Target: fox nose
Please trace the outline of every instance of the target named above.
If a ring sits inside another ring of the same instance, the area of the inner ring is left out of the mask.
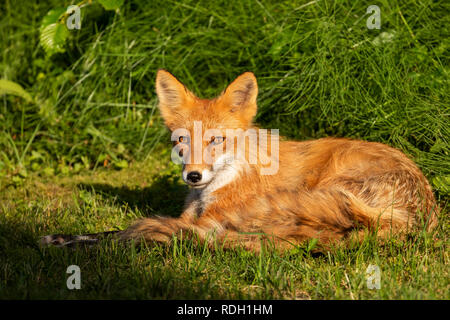
[[[193,171],[187,174],[187,180],[193,183],[195,183],[201,180],[202,178],[202,174],[197,171]]]

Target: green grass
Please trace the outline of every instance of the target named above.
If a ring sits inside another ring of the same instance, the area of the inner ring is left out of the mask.
[[[118,13],[103,10],[97,3],[82,9],[82,29],[71,33],[65,52],[48,58],[38,43],[40,21],[50,9],[71,4],[61,0],[28,2],[20,6],[9,0],[0,5],[0,78],[19,82],[35,99],[36,103],[28,103],[18,97],[0,96],[0,298],[182,298],[449,299],[448,238],[448,208],[450,172],[449,80],[450,6],[447,1],[288,1],[281,3],[277,1],[127,1]],[[369,239],[361,247],[350,250],[339,249],[323,254],[313,254],[306,244],[289,253],[266,252],[260,255],[238,250],[211,250],[194,246],[186,241],[166,246],[140,247],[117,246],[106,242],[92,250],[39,249],[36,242],[39,236],[52,233],[86,233],[126,228],[135,218],[157,214],[178,215],[187,189],[181,182],[179,168],[170,162],[168,136],[159,115],[154,87],[155,70],[167,68],[199,96],[210,97],[219,94],[233,78],[245,71],[253,71],[258,78],[259,92],[257,123],[264,127],[280,129],[281,134],[293,139],[309,139],[327,136],[342,136],[382,142],[401,149],[417,163],[430,180],[443,209],[436,235],[417,234],[404,243],[393,239],[383,246]],[[66,288],[66,268],[72,264],[80,265],[82,273],[82,290],[71,291]],[[382,273],[381,290],[368,290],[365,283],[365,270],[369,264],[378,264]],[[367,30],[365,9],[374,3],[381,7],[382,30]]]
[[[156,212],[175,216],[180,213],[182,201],[187,189],[180,181],[178,168],[170,162],[167,154],[160,162],[138,163],[121,171],[101,170],[65,178],[55,177],[42,180],[31,178],[20,187],[3,188],[0,210],[0,251],[2,256],[0,286],[0,298],[68,298],[81,298],[220,299],[226,298],[291,299],[449,299],[448,253],[445,241],[449,223],[441,220],[435,236],[419,232],[404,242],[393,239],[382,245],[371,239],[352,249],[338,248],[327,253],[314,253],[310,244],[305,244],[284,254],[274,251],[267,251],[257,254],[238,249],[224,251],[219,245],[215,251],[178,238],[171,245],[127,246],[104,241],[99,247],[87,249],[38,248],[36,240],[40,235],[51,233],[82,233],[124,228],[136,218],[150,215]],[[365,272],[370,263],[381,268],[381,290],[367,289]],[[81,290],[68,290],[66,268],[73,263],[81,268]]]

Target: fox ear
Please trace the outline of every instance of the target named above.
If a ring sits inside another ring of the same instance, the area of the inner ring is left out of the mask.
[[[256,78],[252,72],[245,72],[239,76],[228,86],[224,92],[221,97],[224,101],[230,112],[234,113],[238,113],[245,121],[250,122],[255,115],[257,110],[257,100],[258,88]]]
[[[157,73],[155,86],[159,102],[159,108],[167,126],[171,128],[177,120],[176,117],[182,113],[181,108],[188,105],[188,103],[193,96],[180,81],[175,78],[172,74],[165,70],[161,69]]]

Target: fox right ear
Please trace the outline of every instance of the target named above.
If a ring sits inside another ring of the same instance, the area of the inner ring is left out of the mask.
[[[186,103],[192,98],[192,94],[188,91],[182,83],[175,78],[172,74],[165,70],[161,69],[157,71],[156,82],[156,90],[159,101],[159,108],[164,119],[166,123],[170,128],[175,120],[174,118],[177,114],[181,114],[179,108],[185,105],[189,105]]]

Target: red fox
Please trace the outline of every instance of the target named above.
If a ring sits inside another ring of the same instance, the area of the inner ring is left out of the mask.
[[[305,142],[275,140],[273,132],[252,140],[249,132],[260,130],[252,123],[257,111],[258,86],[254,74],[250,72],[243,73],[230,84],[219,97],[210,100],[198,98],[170,73],[159,69],[156,79],[156,90],[159,101],[159,108],[166,125],[172,132],[172,139],[175,143],[174,151],[182,160],[182,178],[191,188],[182,214],[177,218],[160,216],[142,219],[127,229],[113,234],[114,238],[121,240],[142,240],[153,242],[169,242],[175,236],[189,237],[211,244],[215,241],[228,248],[238,245],[257,252],[266,243],[271,243],[282,250],[316,238],[319,244],[342,243],[351,238],[362,240],[369,231],[384,239],[390,235],[401,236],[420,227],[430,230],[437,225],[438,208],[428,181],[415,164],[401,152],[384,144],[340,138],[324,138]],[[62,245],[84,242],[97,241],[99,234],[79,236],[52,235],[44,237],[41,242]],[[250,160],[264,143],[265,148],[274,147],[264,155],[258,154]],[[242,137],[246,140],[239,145],[236,141]],[[270,143],[265,143],[265,137],[270,139]],[[270,168],[269,173],[261,171]]]

